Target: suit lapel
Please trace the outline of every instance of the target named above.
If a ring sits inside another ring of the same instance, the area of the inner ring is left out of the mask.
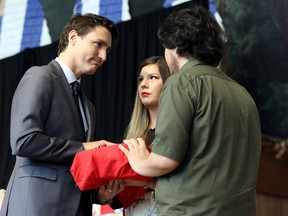
[[[84,110],[87,123],[87,128],[88,126],[86,133],[86,140],[89,141],[93,139],[92,136],[93,136],[92,129],[94,127],[91,127],[92,123],[91,109],[89,108],[88,103],[88,99],[84,96],[82,92],[81,91],[81,95],[83,100],[83,108]]]
[[[56,60],[52,60],[49,64],[50,68],[51,66],[51,71],[59,81],[58,82],[63,88],[63,93],[65,96],[65,100],[68,100],[68,103],[71,104],[71,110],[70,110],[72,114],[71,115],[76,121],[75,126],[79,128],[77,130],[82,133],[82,137],[86,140],[85,132],[83,135],[84,129],[83,130],[81,126],[82,126],[82,119],[80,119],[80,117],[78,113],[79,112],[73,97],[72,91],[67,79],[62,69]],[[83,109],[84,109],[86,113],[88,113],[84,107],[84,105],[83,105]],[[82,93],[81,92],[81,97],[84,98]],[[89,130],[89,123],[88,125],[88,132]],[[85,102],[82,103],[85,104],[87,103]]]

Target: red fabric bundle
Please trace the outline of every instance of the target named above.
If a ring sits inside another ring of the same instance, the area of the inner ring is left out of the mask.
[[[76,154],[72,165],[70,170],[78,187],[83,191],[84,190],[97,189],[103,185],[107,184],[109,180],[122,179],[130,179],[143,181],[147,181],[152,179],[152,177],[148,177],[142,176],[136,173],[131,167],[125,154],[120,150],[118,145],[113,145],[90,150],[83,151]],[[131,186],[127,186],[123,191],[118,194],[118,198],[122,204],[125,209],[130,205],[147,191],[142,187]],[[120,144],[127,148],[128,148],[126,144]],[[151,153],[151,148],[148,147],[148,149]]]

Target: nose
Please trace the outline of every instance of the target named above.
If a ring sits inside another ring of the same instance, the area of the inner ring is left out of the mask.
[[[100,50],[99,53],[99,55],[98,55],[101,59],[104,63],[105,62],[107,58],[107,54],[106,50]]]
[[[148,88],[149,87],[148,84],[148,80],[147,79],[143,79],[140,83],[141,88]]]

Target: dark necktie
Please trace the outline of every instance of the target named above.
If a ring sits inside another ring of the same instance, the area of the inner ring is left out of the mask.
[[[75,81],[70,84],[72,88],[72,92],[73,94],[74,100],[76,104],[79,109],[80,112],[79,99],[80,85],[78,81]]]
[[[72,89],[72,93],[74,98],[74,100],[76,104],[78,112],[81,122],[81,126],[83,130],[83,134],[84,132],[84,127],[83,120],[80,108],[79,100],[80,94],[79,96],[80,90],[80,85],[78,81],[75,81],[70,84]]]

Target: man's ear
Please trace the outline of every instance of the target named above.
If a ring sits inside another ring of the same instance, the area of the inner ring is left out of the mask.
[[[71,44],[73,47],[75,44],[77,40],[78,36],[78,35],[76,30],[71,30],[68,35],[68,40],[70,45]]]

